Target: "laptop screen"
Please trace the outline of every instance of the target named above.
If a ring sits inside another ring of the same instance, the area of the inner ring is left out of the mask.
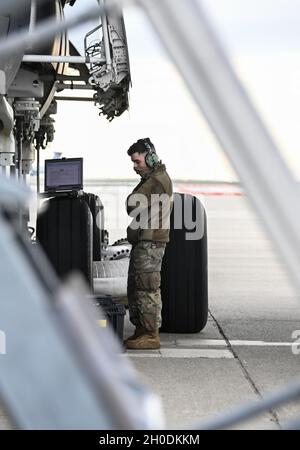
[[[79,190],[83,189],[83,158],[64,158],[62,159],[57,159],[45,160],[45,192],[54,191],[66,191]]]

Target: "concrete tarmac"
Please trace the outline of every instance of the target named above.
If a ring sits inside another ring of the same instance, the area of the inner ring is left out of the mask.
[[[162,400],[166,422],[165,427],[170,429],[195,428],[200,421],[261,398],[264,394],[283,385],[298,376],[300,365],[300,297],[293,288],[281,260],[270,240],[263,230],[255,214],[249,206],[245,196],[231,195],[209,195],[202,197],[207,212],[208,224],[209,288],[209,318],[207,326],[200,334],[161,334],[162,348],[158,351],[129,351],[125,355],[133,364],[141,378]],[[278,429],[288,420],[300,414],[300,402],[296,402],[273,409],[252,420],[234,427],[238,429]],[[132,187],[115,187],[100,188],[104,203],[117,205],[115,213],[111,208],[107,208],[106,227],[114,230],[109,237],[111,242],[124,236],[124,224],[117,221],[117,213],[124,205],[124,200]],[[10,428],[6,413],[0,409],[0,429]],[[125,337],[131,333],[133,328],[126,316],[125,325]]]
[[[202,199],[207,210],[209,255],[209,320],[205,329],[198,334],[186,335],[161,334],[162,347],[160,351],[128,351],[128,356],[146,383],[161,397],[164,408],[167,428],[179,429],[188,426],[193,426],[200,421],[258,399],[268,392],[285,384],[299,375],[300,355],[294,333],[300,329],[300,299],[293,288],[280,258],[253,211],[244,196],[207,196]],[[235,425],[236,429],[278,429],[288,420],[300,414],[300,403],[295,402],[272,410],[246,423]],[[126,318],[125,335],[130,335],[132,327]]]

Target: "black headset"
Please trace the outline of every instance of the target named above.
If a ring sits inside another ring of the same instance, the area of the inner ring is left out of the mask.
[[[144,138],[146,139],[140,139],[136,142],[143,144],[147,151],[147,153],[145,157],[145,162],[148,167],[152,169],[153,168],[158,164],[159,160],[159,158],[156,152],[156,150],[153,144],[149,138]]]

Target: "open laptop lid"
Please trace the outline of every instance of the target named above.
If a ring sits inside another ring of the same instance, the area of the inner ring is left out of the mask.
[[[59,192],[78,191],[83,189],[83,158],[64,158],[58,159],[45,160],[45,184],[44,188],[45,192]]]

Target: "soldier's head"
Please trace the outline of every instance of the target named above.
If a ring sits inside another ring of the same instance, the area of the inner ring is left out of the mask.
[[[134,171],[142,177],[146,175],[155,168],[156,165],[160,162],[154,146],[148,137],[144,139],[140,139],[136,142],[128,149],[127,153],[131,158],[131,159],[134,164]]]

